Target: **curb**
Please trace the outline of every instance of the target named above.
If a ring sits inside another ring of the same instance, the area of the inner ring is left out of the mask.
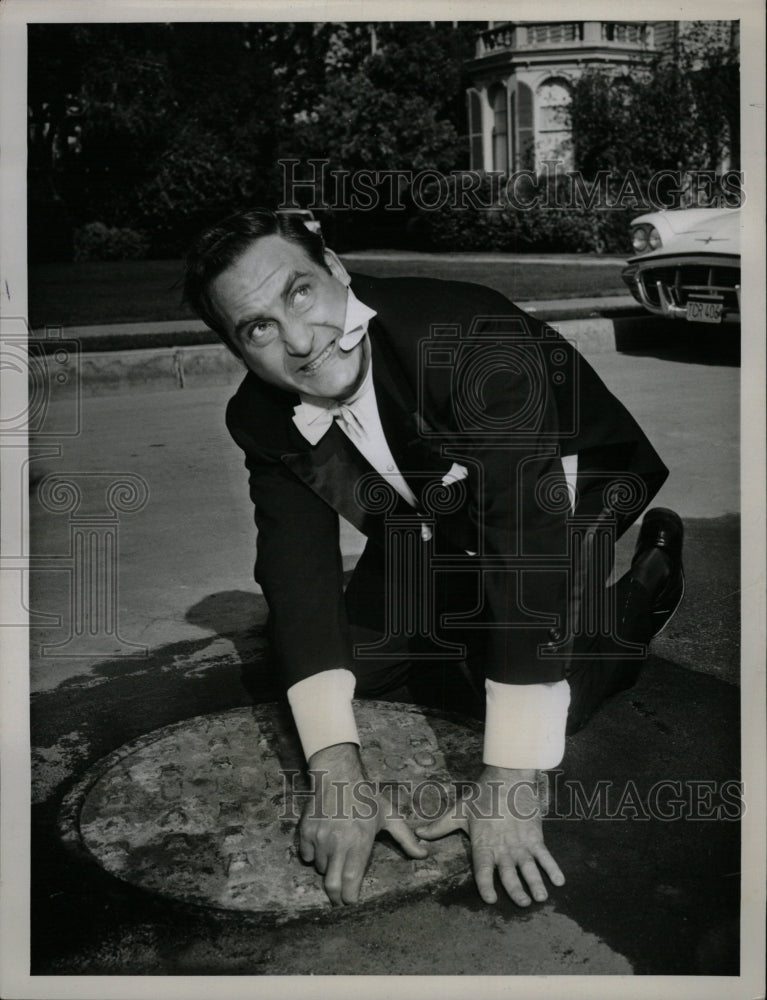
[[[222,344],[198,344],[175,347],[161,347],[124,350],[83,352],[72,350],[70,341],[68,357],[57,370],[67,377],[51,381],[51,396],[61,399],[75,394],[94,396],[134,391],[162,391],[172,389],[199,388],[209,385],[236,385],[246,373],[242,364]],[[556,329],[584,355],[602,354],[639,348],[657,342],[662,333],[657,322],[649,316],[603,317],[551,321],[550,325]]]
[[[176,348],[156,348],[84,353],[70,352],[61,372],[65,377],[50,383],[54,400],[73,396],[97,396],[135,391],[162,391],[173,389],[199,388],[210,385],[238,384],[246,373],[243,364],[221,344],[203,344]]]
[[[665,324],[649,314],[641,315],[630,315],[611,317],[597,317],[581,319],[553,319],[547,324],[555,329],[585,355],[611,353],[645,347],[663,340],[662,328]]]

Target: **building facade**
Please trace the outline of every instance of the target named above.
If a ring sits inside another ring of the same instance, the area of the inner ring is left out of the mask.
[[[507,173],[527,169],[539,172],[544,161],[558,159],[566,170],[572,167],[571,131],[568,111],[572,86],[587,68],[597,67],[611,70],[615,87],[627,82],[639,66],[655,54],[684,44],[694,22],[571,21],[567,22],[491,22],[478,35],[474,59],[467,65],[472,82],[467,93],[468,131],[471,169]],[[709,22],[713,34],[728,36],[730,44],[737,44],[737,22]]]

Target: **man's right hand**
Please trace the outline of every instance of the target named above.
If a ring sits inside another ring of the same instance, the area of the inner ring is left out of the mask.
[[[325,891],[334,905],[356,903],[375,838],[380,830],[387,830],[410,857],[422,859],[428,855],[428,849],[418,841],[405,820],[396,814],[395,806],[379,793],[366,776],[356,743],[342,743],[314,753],[308,763],[314,779],[314,794],[304,810],[299,826],[299,847],[302,860],[313,865],[324,878]]]

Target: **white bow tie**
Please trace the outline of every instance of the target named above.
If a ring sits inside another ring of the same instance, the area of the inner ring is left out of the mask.
[[[327,432],[335,419],[347,425],[355,433],[364,435],[364,428],[351,407],[343,402],[329,401],[313,402],[305,401],[294,408],[293,422],[309,443],[315,445]]]

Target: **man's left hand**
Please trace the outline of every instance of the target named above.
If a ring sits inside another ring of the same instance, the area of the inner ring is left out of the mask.
[[[480,895],[485,902],[491,904],[498,900],[494,887],[494,872],[498,870],[501,882],[511,899],[520,906],[530,905],[531,897],[541,903],[548,896],[541,874],[542,869],[554,885],[564,885],[564,875],[545,845],[542,830],[542,811],[536,771],[486,766],[480,776],[475,795],[465,796],[434,822],[417,827],[416,834],[426,840],[433,840],[462,829],[471,839],[472,860],[475,879]]]

